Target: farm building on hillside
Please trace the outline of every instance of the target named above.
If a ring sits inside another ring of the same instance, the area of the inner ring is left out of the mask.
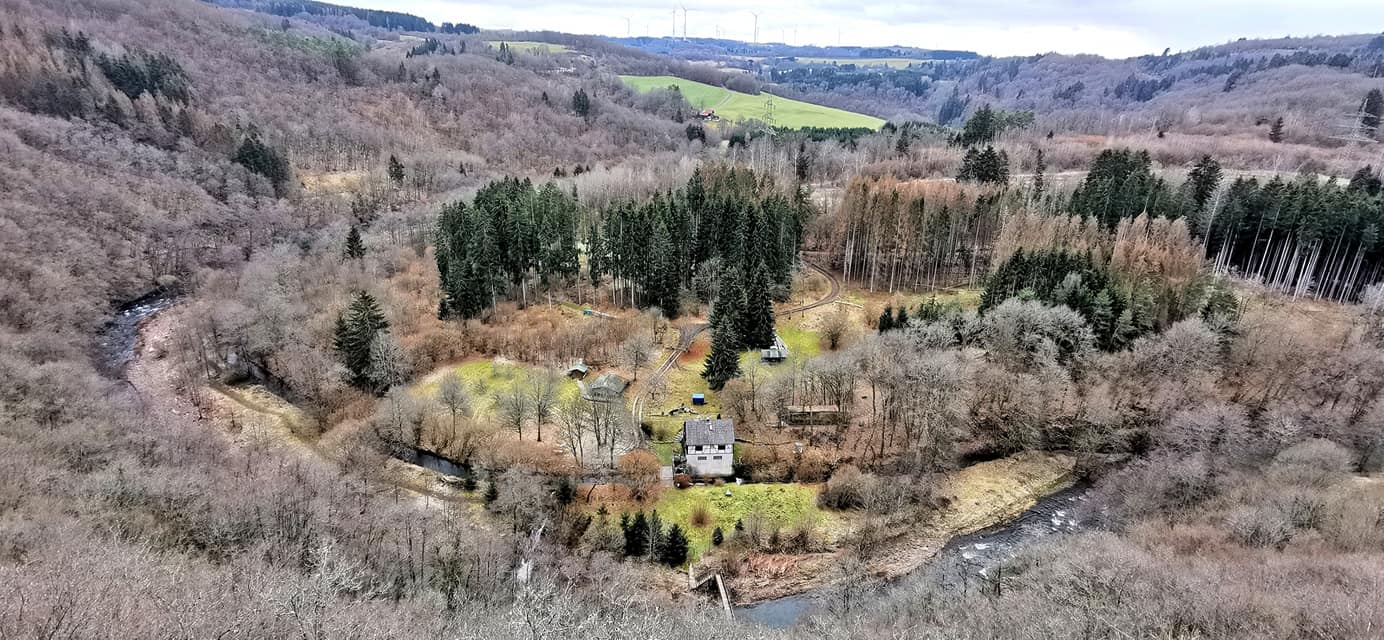
[[[607,403],[616,402],[621,400],[628,383],[621,377],[612,373],[603,373],[595,378],[590,384],[580,384],[582,398],[590,401]]]
[[[718,419],[702,418],[684,421],[682,436],[682,448],[687,472],[691,475],[701,477],[727,477],[733,475],[734,444],[735,440],[733,421],[729,419]]]

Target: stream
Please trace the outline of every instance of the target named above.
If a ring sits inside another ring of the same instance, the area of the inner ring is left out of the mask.
[[[395,457],[401,460],[436,472],[445,476],[464,477],[471,475],[471,471],[459,463],[424,449],[416,448]]]
[[[1035,505],[1012,520],[974,533],[954,538],[945,545],[930,562],[900,580],[929,580],[947,589],[963,589],[984,579],[988,572],[1036,543],[1054,536],[1075,533],[1089,528],[1077,516],[1091,499],[1090,485],[1079,484],[1040,499]],[[736,616],[773,628],[789,628],[813,612],[818,606],[814,594],[810,592],[755,604],[735,607]],[[880,592],[888,590],[896,581],[880,586]]]
[[[104,372],[113,377],[122,378],[126,367],[136,356],[140,327],[143,322],[176,303],[176,297],[166,293],[154,292],[121,305],[114,316],[99,333],[97,339],[97,362]]]

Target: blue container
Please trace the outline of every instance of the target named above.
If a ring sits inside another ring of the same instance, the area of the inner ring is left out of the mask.
[[[692,394],[692,405],[705,405],[706,401],[705,399],[705,395],[701,393]]]

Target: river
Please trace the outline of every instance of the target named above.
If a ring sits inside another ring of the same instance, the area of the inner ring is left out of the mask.
[[[982,580],[999,565],[1037,543],[1055,536],[1073,534],[1086,528],[1083,520],[1076,517],[1090,501],[1091,488],[1080,484],[1039,499],[1034,506],[1011,521],[967,535],[957,537],[948,542],[927,565],[900,580],[931,580],[947,589],[964,589]],[[789,628],[816,610],[818,604],[812,592],[735,608],[736,615],[772,628]],[[898,582],[883,584],[879,590],[886,591]]]
[[[113,377],[123,377],[125,368],[136,356],[140,327],[144,321],[173,305],[176,301],[175,297],[168,294],[155,292],[124,304],[118,309],[115,315],[98,334],[97,343],[98,363],[105,373]]]

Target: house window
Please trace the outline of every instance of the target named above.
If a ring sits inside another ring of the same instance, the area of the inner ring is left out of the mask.
[[[722,458],[722,456],[716,455],[718,456],[713,456],[713,460],[721,460]]]
[[[700,461],[705,461],[707,460],[707,456],[698,456],[697,460],[698,459]]]

